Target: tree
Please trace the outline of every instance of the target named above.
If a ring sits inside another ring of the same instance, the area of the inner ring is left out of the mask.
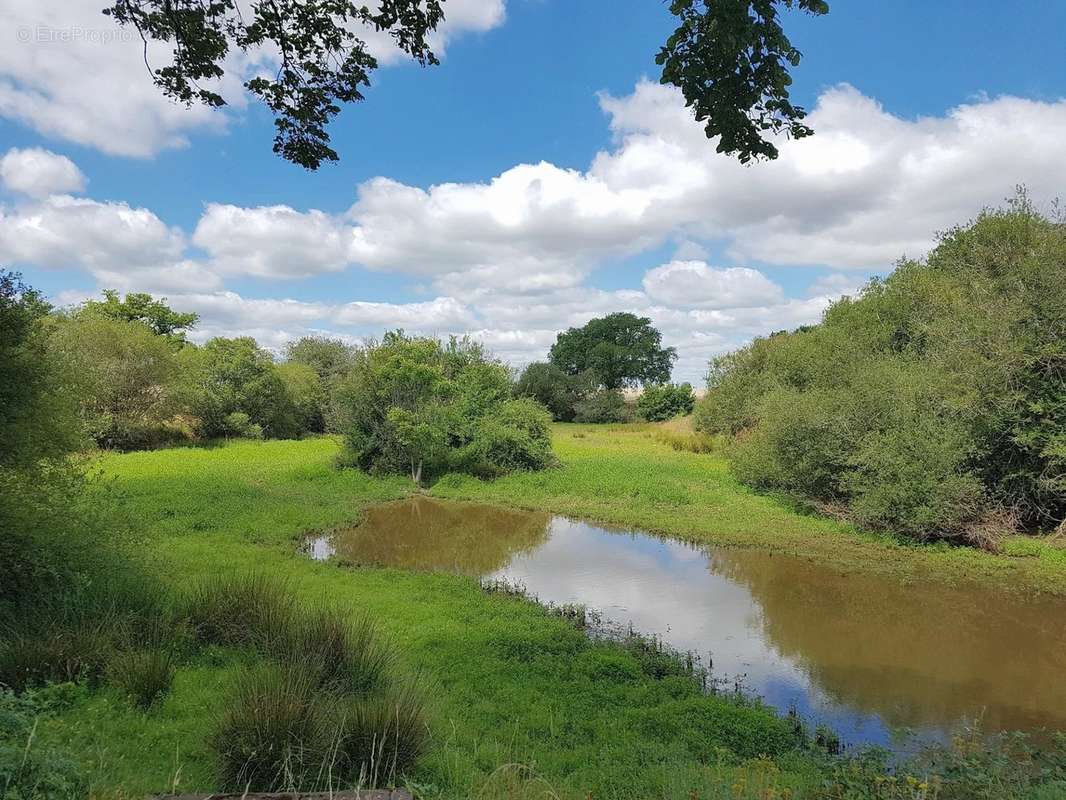
[[[527,397],[536,400],[547,408],[555,421],[572,421],[575,416],[577,404],[595,390],[599,380],[591,371],[572,376],[550,362],[533,362],[524,369],[515,385],[514,393],[518,397]]]
[[[25,285],[18,274],[0,270],[0,470],[9,469],[30,470],[45,462],[62,459],[85,442],[77,414],[77,404],[65,366],[51,352],[48,329],[42,324],[51,309],[38,292]]]
[[[988,546],[997,535],[1019,527],[1033,531],[1059,529],[1066,518],[1066,325],[1066,223],[1035,211],[1023,193],[1005,209],[984,212],[968,225],[948,231],[923,261],[902,261],[888,278],[870,282],[858,298],[842,298],[827,310],[820,325],[760,339],[711,364],[707,395],[700,401],[695,421],[698,430],[736,436],[731,452],[737,477],[757,488],[786,493],[845,512],[862,525],[920,537],[952,537]]]
[[[371,73],[379,64],[355,31],[360,27],[388,35],[397,47],[423,65],[439,63],[426,38],[444,18],[440,0],[388,0],[368,6],[354,0],[275,0],[244,5],[237,0],[119,0],[103,11],[121,24],[133,26],[145,41],[154,40],[174,45],[173,61],[151,71],[152,79],[167,97],[188,105],[197,102],[212,107],[224,106],[227,100],[202,82],[223,78],[224,64],[233,51],[276,53],[279,65],[272,77],[261,70],[243,86],[267,105],[275,117],[274,153],[312,171],[324,161],[338,160],[325,126],[340,110],[338,103],[361,101]]]
[[[186,331],[192,329],[199,320],[199,315],[191,312],[186,313],[176,312],[166,304],[166,297],[158,300],[146,293],[128,293],[120,301],[118,292],[109,289],[103,291],[104,301],[88,300],[77,310],[76,315],[81,317],[110,319],[125,322],[139,322],[148,326],[154,333],[166,337],[173,342],[184,343]]]
[[[202,347],[187,347],[178,354],[183,372],[183,393],[187,407],[199,420],[202,434],[207,437],[263,435],[280,438],[294,437],[300,433],[293,402],[270,354],[260,348],[251,336],[231,339],[218,337],[210,340]]]
[[[170,64],[149,70],[152,80],[166,96],[182,103],[222,107],[227,100],[202,82],[221,79],[232,50],[276,52],[279,64],[273,77],[261,72],[243,85],[269,107],[275,119],[274,153],[313,171],[324,161],[338,160],[325,127],[340,110],[338,103],[361,101],[377,61],[367,50],[366,42],[354,32],[360,26],[389,36],[398,48],[424,66],[439,63],[427,39],[444,18],[442,0],[389,0],[368,7],[353,0],[271,0],[244,7],[236,0],[117,0],[103,12],[122,24],[134,27],[146,44],[154,40],[173,46],[174,54]],[[813,133],[803,122],[805,110],[789,102],[790,68],[799,65],[801,55],[785,35],[777,17],[779,8],[797,8],[815,16],[829,13],[826,0],[672,0],[670,10],[681,22],[655,58],[662,69],[661,82],[678,86],[710,139],[719,136],[718,152],[737,155],[743,163],[753,158],[777,158],[777,149],[763,134],[783,132],[798,138]]]
[[[691,384],[683,383],[679,385],[669,384],[647,386],[637,401],[636,407],[638,416],[647,421],[655,422],[668,420],[678,416],[686,415],[692,412],[695,400]]]
[[[295,362],[286,362],[277,366],[277,372],[285,386],[291,404],[296,426],[300,431],[322,433],[326,431],[327,401],[326,389],[319,376],[311,366]]]
[[[486,354],[479,343],[454,338],[445,345],[435,339],[409,337],[399,330],[360,351],[349,375],[338,387],[337,401],[346,420],[344,461],[366,471],[407,474],[416,482],[452,469],[483,475],[494,475],[513,469],[540,469],[551,462],[549,415],[542,407],[527,400],[511,400],[511,380],[508,368]]]
[[[171,340],[139,321],[123,321],[102,316],[79,315],[57,320],[52,344],[73,366],[73,381],[77,388],[83,418],[90,434],[103,447],[130,449],[161,443],[169,436],[165,425],[176,415],[177,407],[174,389],[177,376],[177,361]]]
[[[763,135],[784,132],[797,139],[814,133],[803,121],[806,111],[790,102],[789,87],[792,82],[788,68],[798,66],[802,55],[790,42],[779,23],[779,8],[796,8],[816,16],[829,13],[828,3],[823,0],[671,0],[671,11],[681,22],[655,58],[662,69],[661,83],[677,85],[698,121],[704,122],[707,138],[719,137],[717,152],[736,155],[743,164],[755,158],[775,159],[779,150]]]
[[[593,319],[581,328],[571,328],[559,334],[549,353],[549,362],[570,375],[577,375],[591,369],[605,389],[615,389],[645,383],[662,383],[669,380],[672,364],[677,358],[675,347],[661,347],[661,333],[651,326],[650,319],[623,312],[617,312],[602,318]]]
[[[286,361],[305,365],[313,369],[322,380],[327,382],[344,375],[351,367],[356,356],[357,348],[339,339],[315,336],[306,336],[294,342],[289,342],[286,348]]]

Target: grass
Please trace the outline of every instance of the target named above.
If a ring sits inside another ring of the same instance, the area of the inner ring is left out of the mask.
[[[424,797],[666,797],[737,798],[799,795],[825,778],[819,763],[794,750],[791,726],[758,705],[702,696],[691,678],[653,668],[656,660],[606,644],[591,642],[567,620],[507,593],[487,593],[471,578],[385,569],[348,569],[299,557],[294,550],[301,534],[352,521],[369,505],[410,494],[410,482],[334,470],[337,443],[324,438],[297,442],[235,442],[213,449],[185,448],[101,457],[100,466],[145,536],[146,555],[178,595],[200,580],[217,586],[251,573],[277,575],[305,608],[340,607],[375,618],[408,667],[426,675],[426,753],[404,779]],[[437,495],[555,511],[716,543],[783,549],[855,569],[888,570],[904,579],[972,580],[1066,593],[1066,564],[1041,552],[1012,557],[940,547],[906,546],[887,538],[862,535],[839,523],[794,513],[787,506],[739,487],[719,456],[677,450],[656,440],[654,426],[557,426],[554,439],[563,467],[540,473],[518,474],[490,483],[449,475],[431,490]],[[160,791],[209,791],[219,784],[209,738],[227,698],[250,667],[249,655],[221,635],[177,664],[170,690],[145,712],[133,708],[121,691],[105,686],[87,694],[40,725],[40,741],[81,754],[96,793],[130,798]],[[325,621],[314,637],[327,649],[336,638]]]

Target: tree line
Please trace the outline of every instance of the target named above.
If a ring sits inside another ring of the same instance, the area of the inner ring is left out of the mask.
[[[66,424],[70,438],[108,449],[132,450],[221,438],[294,438],[310,434],[340,434],[346,441],[342,462],[372,472],[403,472],[418,481],[452,470],[492,476],[514,469],[539,469],[551,464],[550,421],[619,422],[634,418],[662,419],[692,410],[691,386],[653,385],[634,407],[623,398],[622,388],[668,378],[675,355],[647,319],[622,312],[561,333],[546,362],[529,365],[516,380],[513,371],[476,342],[460,337],[445,341],[393,331],[358,346],[336,338],[308,336],[287,344],[280,360],[249,337],[215,337],[197,346],[188,337],[199,321],[197,314],[174,310],[165,301],[143,293],[120,295],[112,289],[71,309],[54,309],[7,273],[9,302],[33,307],[35,336],[73,412]]]
[[[1010,530],[1062,531],[1066,512],[1066,223],[1042,213],[1022,193],[1005,208],[984,212],[973,223],[947,231],[925,260],[903,259],[889,278],[871,281],[858,297],[835,302],[819,325],[773,334],[711,362],[707,394],[695,410],[696,429],[728,437],[734,470],[741,480],[761,490],[783,494],[871,528],[923,538],[946,537],[991,547]]]

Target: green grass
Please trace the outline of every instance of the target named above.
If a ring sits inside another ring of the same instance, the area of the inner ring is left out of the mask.
[[[548,786],[561,798],[652,797],[777,797],[765,787],[802,789],[821,779],[815,762],[787,751],[788,725],[759,707],[699,696],[684,678],[651,679],[634,656],[612,647],[592,644],[567,622],[524,600],[485,592],[470,578],[382,569],[348,569],[299,557],[294,550],[301,533],[352,521],[367,505],[409,494],[410,482],[333,469],[337,442],[324,438],[297,442],[237,442],[214,448],[184,448],[102,457],[99,466],[144,536],[145,553],[177,594],[204,579],[252,571],[283,577],[304,602],[346,605],[374,617],[401,654],[403,668],[428,680],[430,744],[411,780],[425,797],[543,797]],[[847,569],[887,570],[901,577],[983,581],[1066,592],[1066,564],[1041,550],[1012,558],[965,550],[908,546],[858,533],[838,523],[796,514],[780,503],[742,489],[716,455],[677,451],[657,441],[651,427],[557,426],[554,439],[563,467],[542,473],[514,475],[491,483],[451,475],[432,488],[435,495],[543,509],[659,531],[694,540],[782,549],[837,563]],[[120,690],[103,686],[40,727],[41,742],[66,746],[83,758],[98,793],[131,797],[164,790],[211,791],[218,782],[208,743],[223,700],[250,655],[216,645],[179,661],[171,690],[146,711],[134,708]]]

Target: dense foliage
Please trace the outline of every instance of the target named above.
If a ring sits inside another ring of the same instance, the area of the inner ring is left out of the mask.
[[[533,362],[522,371],[515,385],[515,396],[532,398],[546,407],[555,421],[568,422],[575,420],[578,403],[596,390],[598,380],[594,374],[589,371],[575,375],[570,375],[554,364],[547,362]]]
[[[132,26],[145,41],[153,39],[175,45],[170,63],[152,70],[151,78],[167,98],[190,105],[195,102],[218,108],[227,102],[213,87],[237,54],[275,53],[279,68],[255,71],[255,76],[242,84],[273,112],[275,126],[274,153],[313,171],[324,161],[338,160],[325,126],[340,110],[338,103],[358,102],[378,61],[357,30],[376,31],[422,65],[438,63],[427,38],[444,17],[439,0],[394,0],[369,6],[346,0],[308,3],[301,0],[276,0],[244,6],[234,0],[216,0],[207,4],[196,0],[117,0],[103,11],[120,24]]]
[[[618,389],[598,389],[576,403],[574,421],[581,423],[620,423],[629,421],[633,418],[631,411],[625,400],[622,392]]]
[[[559,334],[549,353],[549,361],[568,375],[576,376],[590,371],[604,389],[616,389],[646,383],[660,383],[669,380],[672,365],[677,356],[675,348],[662,346],[660,332],[652,326],[649,319],[625,312],[616,312],[601,318],[596,318],[579,328],[571,328]]]
[[[56,320],[52,341],[55,351],[68,363],[80,405],[82,419],[90,436],[104,448],[135,449],[163,443],[181,435],[169,425],[179,410],[173,388],[178,376],[178,362],[175,347],[166,334],[160,335],[142,321],[124,321],[100,315],[80,313]]]
[[[717,152],[736,155],[743,164],[754,158],[777,158],[777,147],[766,137],[767,133],[784,133],[797,139],[814,133],[803,121],[807,112],[790,101],[790,68],[798,65],[802,56],[785,34],[779,21],[779,9],[795,7],[812,15],[825,15],[830,8],[825,0],[749,0],[745,2],[714,0],[671,0],[670,10],[681,22],[656,57],[656,63],[663,67],[661,82],[678,86],[710,140],[718,137]]]
[[[690,383],[664,384],[647,386],[637,401],[636,412],[641,419],[654,422],[664,421],[691,413],[695,403],[695,398]]]
[[[821,324],[797,333],[772,335],[711,363],[708,394],[696,410],[700,430],[736,435],[734,463],[740,478],[757,487],[784,492],[844,511],[864,525],[919,536],[965,537],[981,542],[1007,526],[1049,530],[1061,525],[1066,514],[1066,238],[1066,225],[1037,213],[1022,196],[1004,210],[984,212],[973,224],[947,232],[924,262],[904,261],[888,279],[872,282],[857,299],[844,299],[829,308]]]
[[[348,422],[346,437],[346,461],[367,471],[408,474],[417,482],[453,469],[491,476],[515,469],[541,469],[552,461],[549,430],[550,416],[544,408],[531,399],[512,399],[511,375],[505,365],[489,358],[479,344],[454,338],[444,345],[436,339],[408,337],[401,332],[392,332],[381,341],[360,351],[348,377],[338,390],[338,401]]]

